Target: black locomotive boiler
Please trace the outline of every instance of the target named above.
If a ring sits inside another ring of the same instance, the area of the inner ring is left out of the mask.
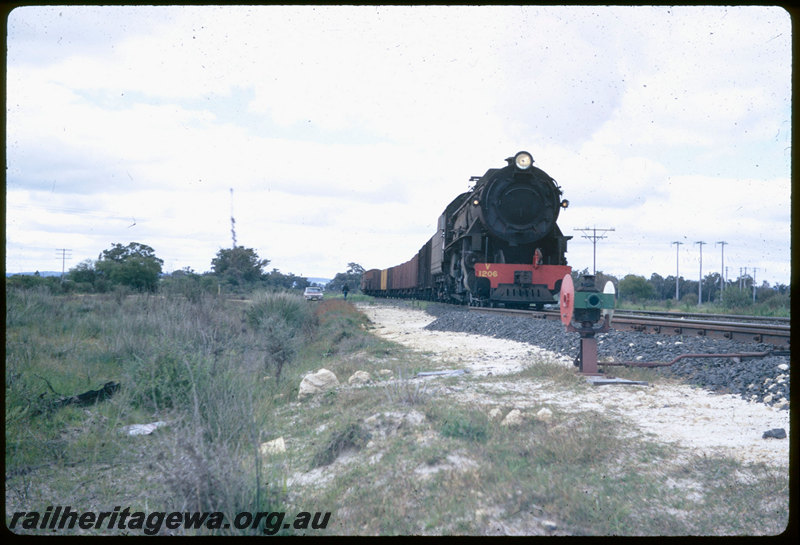
[[[562,279],[572,271],[566,261],[567,241],[573,237],[563,235],[556,223],[560,210],[568,206],[568,200],[561,200],[562,190],[552,177],[534,165],[531,153],[522,151],[507,159],[507,166],[490,169],[482,176],[470,178],[476,185],[450,202],[439,219],[437,231],[410,261],[390,268],[367,270],[362,277],[361,289],[365,294],[388,297],[404,297],[483,306],[502,306],[519,308],[538,307],[557,301]]]

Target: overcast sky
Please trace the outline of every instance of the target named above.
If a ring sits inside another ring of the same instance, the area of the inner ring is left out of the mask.
[[[469,178],[505,164],[504,159],[523,149],[560,184],[570,205],[558,218],[563,233],[573,236],[566,258],[574,269],[592,268],[592,245],[576,228],[614,228],[597,246],[597,269],[610,274],[675,275],[677,247],[681,276],[698,279],[701,247],[703,274],[720,270],[722,245],[729,278],[757,266],[757,281],[790,282],[791,20],[785,9],[770,7],[297,7],[55,7],[15,8],[7,20],[6,272],[61,270],[60,248],[68,249],[67,269],[97,256],[114,243],[140,242],[153,247],[169,272],[189,267],[202,274],[218,251],[232,246],[231,214],[233,210],[237,245],[253,248],[281,272],[329,279],[355,261],[367,269],[388,267],[409,260],[434,233],[438,217],[450,201],[470,186]]]

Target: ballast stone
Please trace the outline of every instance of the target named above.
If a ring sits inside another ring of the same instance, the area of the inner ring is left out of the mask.
[[[322,368],[316,372],[308,375],[304,377],[299,386],[298,399],[302,399],[334,388],[339,385],[339,381],[334,373],[324,368]]]
[[[769,430],[765,431],[762,436],[763,439],[771,438],[780,439],[785,439],[787,436],[786,432],[784,428],[776,428]]]

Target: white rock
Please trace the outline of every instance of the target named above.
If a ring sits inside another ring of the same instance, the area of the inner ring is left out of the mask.
[[[283,437],[276,438],[277,439],[262,443],[259,447],[259,451],[262,456],[266,456],[272,454],[277,454],[282,453],[286,451],[285,443]]]
[[[160,427],[168,425],[167,423],[162,421],[158,421],[147,424],[135,424],[123,427],[122,431],[128,435],[132,436],[139,435],[148,435],[152,433]]]
[[[363,384],[367,383],[371,381],[371,377],[369,373],[363,370],[359,370],[354,373],[348,380],[348,384],[353,385]]]
[[[778,369],[782,371],[790,370],[789,369],[789,365],[784,363],[785,364],[782,364],[778,365]]]
[[[489,418],[494,421],[499,420],[502,418],[502,411],[498,408],[493,408],[488,414]]]
[[[773,396],[772,394],[768,394],[763,398],[763,402],[765,403],[769,403],[773,400]]]
[[[541,524],[546,530],[551,531],[555,531],[558,527],[556,523],[552,521],[546,520],[545,520],[541,522]]]
[[[542,408],[537,412],[535,416],[537,420],[544,421],[549,421],[552,417],[552,411],[551,411],[547,408]]]
[[[521,411],[518,409],[512,409],[506,416],[501,423],[501,425],[506,426],[517,426],[521,424],[523,420]]]
[[[337,378],[333,372],[323,368],[314,373],[310,374],[304,377],[300,384],[298,394],[298,399],[302,399],[307,397],[336,387],[339,383]]]

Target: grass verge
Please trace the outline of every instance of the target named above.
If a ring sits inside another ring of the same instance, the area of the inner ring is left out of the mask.
[[[408,377],[425,365],[424,356],[371,336],[368,320],[347,301],[334,299],[314,304],[282,295],[260,294],[249,305],[206,296],[193,299],[150,296],[56,296],[42,292],[8,291],[6,302],[6,524],[14,511],[45,511],[49,505],[70,505],[83,511],[112,511],[116,505],[144,511],[220,511],[229,520],[240,512],[331,512],[330,524],[309,534],[374,534],[767,535],[781,533],[788,519],[788,474],[764,465],[745,466],[727,458],[699,458],[672,446],[652,443],[629,432],[619,416],[588,411],[567,412],[554,409],[548,420],[525,410],[517,426],[503,426],[489,415],[490,407],[467,401],[469,391],[483,387],[482,378],[468,375],[423,381]],[[543,384],[565,396],[581,396],[587,387],[567,365],[541,361],[510,378],[519,383]],[[340,386],[300,402],[296,397],[302,376],[323,367],[336,373]],[[110,399],[87,407],[52,408],[55,400],[101,386],[115,380],[122,386]],[[161,529],[161,533],[197,534],[264,533],[262,529],[202,528]],[[157,421],[166,423],[150,435],[132,436],[122,432],[124,426]],[[267,453],[260,446],[278,437],[285,441],[285,453]],[[369,373],[368,383],[350,385],[348,380],[357,370]],[[70,533],[103,534],[125,532],[102,528]],[[276,528],[277,533],[305,533],[293,528]],[[53,533],[16,527],[18,533]]]

